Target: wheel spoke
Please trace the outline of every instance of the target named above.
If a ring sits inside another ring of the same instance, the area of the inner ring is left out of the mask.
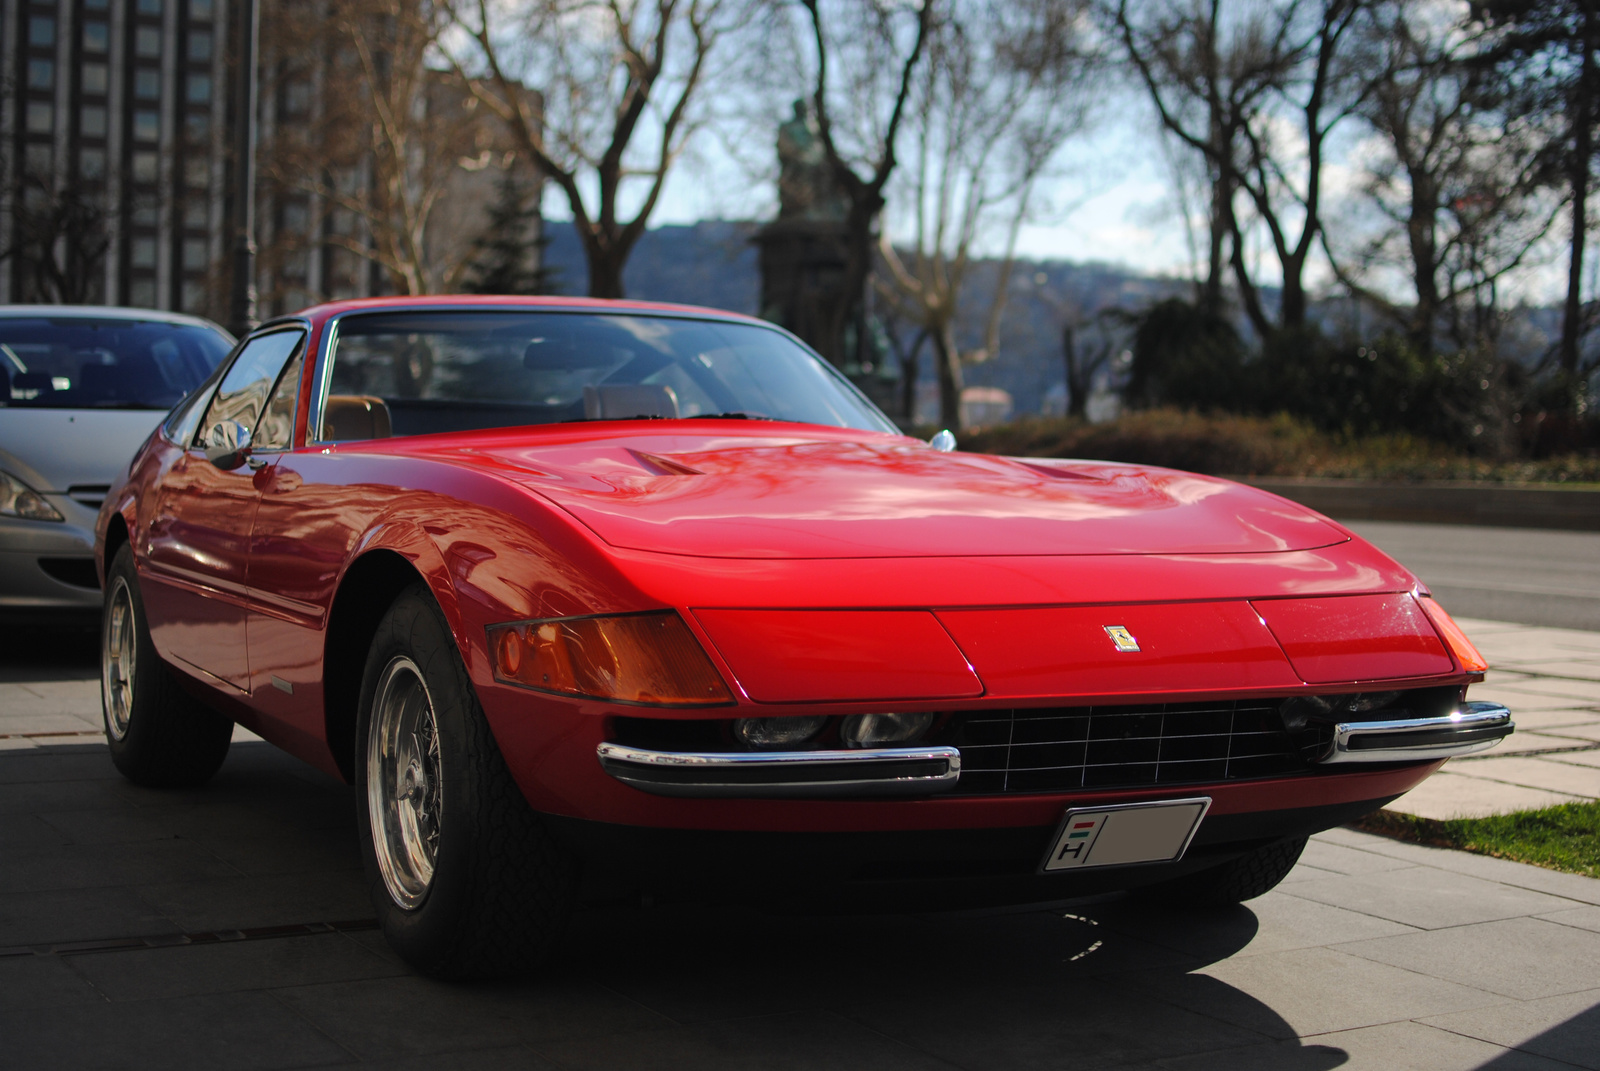
[[[374,697],[369,733],[367,778],[369,809],[376,857],[388,891],[400,907],[412,910],[421,904],[431,884],[439,839],[440,778],[439,773],[437,727],[431,699],[418,668],[404,656],[395,658],[386,669]]]

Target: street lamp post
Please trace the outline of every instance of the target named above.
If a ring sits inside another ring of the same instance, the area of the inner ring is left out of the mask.
[[[234,138],[235,187],[233,221],[233,247],[229,326],[235,335],[241,338],[256,326],[255,254],[255,160],[258,72],[259,0],[239,0],[241,18],[239,59],[235,97]]]

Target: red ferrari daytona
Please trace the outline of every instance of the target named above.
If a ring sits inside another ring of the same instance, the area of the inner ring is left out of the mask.
[[[1413,575],[1338,524],[1284,499],[1224,480],[1136,465],[981,456],[906,437],[825,362],[779,328],[729,313],[633,302],[453,297],[338,302],[262,325],[145,442],[99,513],[105,730],[116,767],[143,785],[198,785],[220,766],[235,722],[357,788],[361,849],[375,907],[391,944],[421,971],[458,978],[526,969],[575,903],[602,896],[687,893],[854,906],[1048,901],[1124,889],[1201,904],[1261,895],[1289,872],[1309,834],[1358,817],[1416,786],[1448,757],[1487,748],[1513,730],[1507,709],[1465,699],[1486,663]]]

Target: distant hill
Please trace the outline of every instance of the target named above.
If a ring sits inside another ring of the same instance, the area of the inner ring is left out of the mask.
[[[1065,397],[1062,330],[1067,322],[1086,324],[1104,308],[1137,312],[1162,299],[1192,293],[1188,280],[1139,274],[1110,264],[1061,260],[1016,262],[1009,283],[998,357],[966,369],[967,384],[1000,388],[1012,394],[1017,414],[1060,411]],[[703,221],[695,224],[658,227],[642,236],[625,269],[625,287],[629,297],[704,306],[757,315],[760,291],[759,258],[751,239],[761,224],[747,221]],[[1536,362],[1559,328],[1559,312],[1553,309],[1523,308],[1509,310],[1501,337],[1501,349],[1529,366]],[[547,224],[546,263],[558,270],[557,288],[568,295],[585,293],[587,274],[580,244],[570,223]],[[983,342],[979,334],[999,262],[979,261],[962,298],[972,334],[958,339],[964,349],[975,349]],[[1360,336],[1383,329],[1380,319],[1342,298],[1314,304],[1312,312],[1330,331]],[[932,346],[922,346],[918,380],[926,397],[935,378]],[[915,331],[891,322],[885,325],[908,345]],[[1276,288],[1261,289],[1269,310],[1277,304]],[[1249,336],[1248,324],[1240,321],[1241,332]],[[1093,341],[1080,330],[1080,342]]]

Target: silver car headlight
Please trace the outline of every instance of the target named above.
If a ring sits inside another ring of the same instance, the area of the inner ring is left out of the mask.
[[[64,516],[39,494],[15,476],[0,470],[0,515],[32,520],[61,522],[65,520]]]

